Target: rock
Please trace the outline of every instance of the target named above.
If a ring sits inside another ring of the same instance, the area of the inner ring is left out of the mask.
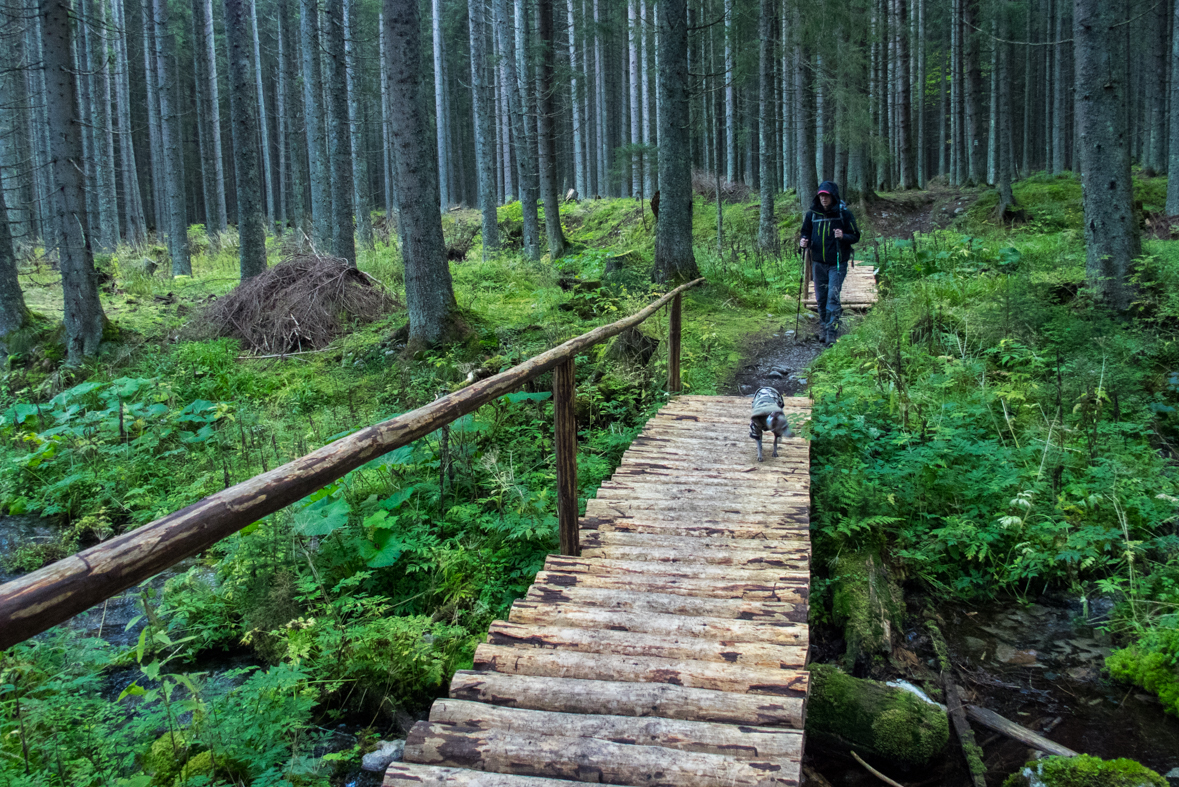
[[[1179,787],[1179,766],[1167,772],[1164,777],[1167,781],[1170,787]]]
[[[886,761],[913,766],[926,765],[942,752],[949,737],[948,717],[940,707],[926,702],[909,692],[874,681],[853,678],[832,665],[812,664],[808,667],[811,679],[806,721],[807,742],[815,741],[841,751],[851,748],[866,755],[878,757]]]
[[[1049,757],[1030,762],[1003,783],[1003,787],[1169,787],[1168,781],[1155,772],[1132,760],[1126,759],[1106,760],[1082,754],[1076,757]]]
[[[776,367],[774,371],[776,371],[779,375],[784,376],[791,376],[791,370],[785,367]]]
[[[959,207],[954,210],[955,215],[959,214],[963,212],[963,208]]]
[[[372,772],[384,772],[392,762],[398,762],[402,760],[405,744],[405,740],[394,740],[392,741],[379,741],[375,750],[364,755],[362,759],[362,770]]]
[[[772,378],[781,378],[784,376],[780,370],[774,369],[768,373],[768,376]]]

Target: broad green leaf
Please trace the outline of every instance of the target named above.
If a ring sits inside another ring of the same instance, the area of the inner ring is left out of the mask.
[[[403,504],[412,494],[416,488],[416,485],[411,485],[399,490],[384,501],[381,505],[382,508],[390,511],[395,510]]]
[[[350,507],[345,499],[324,498],[304,508],[295,515],[295,529],[299,534],[309,536],[326,536],[347,524]]]
[[[515,393],[506,394],[503,398],[512,403],[517,403],[523,401],[545,401],[552,397],[552,392],[541,392],[535,393],[517,392]]]

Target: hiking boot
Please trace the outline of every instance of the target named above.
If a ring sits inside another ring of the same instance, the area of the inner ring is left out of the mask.
[[[825,345],[827,342],[828,331],[825,327],[821,327],[817,330],[816,337],[817,341]]]
[[[824,336],[824,341],[825,345],[830,346],[834,345],[836,343],[838,336],[838,328],[832,328],[825,331]]]

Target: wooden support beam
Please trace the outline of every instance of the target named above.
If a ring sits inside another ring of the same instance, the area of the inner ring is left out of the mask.
[[[557,501],[560,553],[567,556],[580,556],[580,543],[578,525],[577,449],[575,403],[576,388],[574,359],[570,357],[555,368],[554,375],[555,444],[557,479]]]

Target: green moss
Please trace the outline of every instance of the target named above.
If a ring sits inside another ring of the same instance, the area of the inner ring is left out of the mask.
[[[225,779],[235,783],[249,780],[249,770],[244,764],[219,754],[215,759],[211,751],[207,750],[191,757],[181,770],[176,785],[186,785],[190,780],[194,780],[200,777],[207,777],[210,781],[216,779]]]
[[[845,552],[838,558],[833,579],[833,610],[836,622],[844,626],[844,637],[847,644],[844,666],[850,668],[858,663],[888,654],[891,650],[891,631],[901,623],[903,612],[903,598],[900,590],[888,575],[877,551],[872,548],[855,552]]]
[[[1132,760],[1126,759],[1104,760],[1086,755],[1071,758],[1050,757],[1029,763],[1017,773],[1008,777],[1002,787],[1167,787],[1167,782],[1159,774]]]
[[[142,762],[144,772],[152,776],[152,784],[162,787],[170,787],[185,766],[189,759],[190,749],[185,737],[180,733],[166,733],[154,741]]]
[[[1133,683],[1158,695],[1166,711],[1179,716],[1179,631],[1159,629],[1152,632],[1138,644],[1116,651],[1106,659],[1106,665],[1114,677]]]
[[[908,692],[892,688],[878,682],[853,678],[832,665],[813,664],[808,667],[812,678],[806,723],[807,734],[837,745],[853,747],[858,751],[908,765],[922,765],[936,757],[948,741],[949,729],[945,714],[939,707],[925,702]]]

